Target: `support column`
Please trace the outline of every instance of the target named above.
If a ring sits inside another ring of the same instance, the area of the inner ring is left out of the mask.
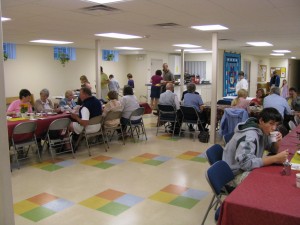
[[[0,166],[0,225],[15,225],[13,207],[12,186],[11,179],[10,162],[9,151],[8,138],[6,118],[6,107],[0,107],[0,129],[4,132],[0,132],[1,147]],[[0,106],[6,106],[5,95],[4,68],[3,61],[3,57],[1,57],[0,66]],[[0,51],[2,55],[3,49],[3,38],[2,23],[0,23]],[[0,6],[0,16],[2,16],[1,4]]]
[[[95,54],[96,76],[96,95],[99,100],[101,97],[101,77],[100,68],[102,60],[102,53],[101,46],[101,42],[100,40],[96,40],[95,43]]]
[[[218,64],[218,37],[217,33],[213,33],[212,36],[212,79],[211,106],[211,123],[210,128],[211,132],[210,141],[211,144],[215,144],[216,138],[216,125],[217,105],[217,84]]]
[[[184,75],[185,71],[184,62],[185,61],[184,56],[185,56],[184,53],[184,49],[181,49],[181,69],[180,84],[180,96],[178,96],[180,100],[182,95],[182,94],[184,90]]]

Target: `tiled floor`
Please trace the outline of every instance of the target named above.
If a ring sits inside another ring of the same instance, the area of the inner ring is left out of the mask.
[[[212,196],[211,190],[205,179],[205,174],[208,164],[203,154],[210,145],[194,141],[192,136],[188,135],[178,138],[162,132],[155,136],[156,132],[155,122],[157,117],[145,114],[144,119],[148,138],[147,142],[143,139],[137,142],[127,139],[125,145],[115,139],[110,143],[110,147],[106,153],[102,144],[91,148],[92,154],[90,158],[83,142],[79,148],[74,160],[71,154],[61,155],[53,162],[47,152],[43,153],[43,163],[27,161],[22,162],[20,170],[13,168],[12,177],[15,215],[16,225],[27,225],[31,224],[44,225],[140,225],[196,225],[200,224]],[[212,211],[205,224],[215,224]]]

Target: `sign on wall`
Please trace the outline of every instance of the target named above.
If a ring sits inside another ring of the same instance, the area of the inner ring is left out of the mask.
[[[273,74],[274,71],[276,71],[276,74],[280,76],[282,78],[286,78],[286,68],[284,67],[271,67],[270,70],[270,77],[272,73]]]
[[[241,69],[241,56],[240,54],[230,53],[224,52],[224,70],[223,75],[224,73],[223,87],[224,85],[223,92],[223,96],[231,96],[236,95],[235,91],[235,87],[238,79],[238,73]]]
[[[264,82],[266,81],[267,71],[267,65],[259,65],[258,71],[257,82]]]

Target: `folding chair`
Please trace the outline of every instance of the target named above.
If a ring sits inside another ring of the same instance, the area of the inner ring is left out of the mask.
[[[209,164],[212,165],[216,162],[222,160],[223,152],[223,148],[222,146],[218,144],[215,144],[206,150],[206,154]]]
[[[22,122],[15,126],[12,133],[11,142],[13,146],[15,158],[18,166],[18,169],[20,169],[19,160],[27,159],[30,148],[34,145],[36,146],[36,152],[38,156],[39,162],[41,162],[40,152],[39,152],[38,148],[37,139],[36,141],[35,131],[37,127],[37,123],[35,122]],[[28,147],[27,149],[26,151],[26,147]]]
[[[72,152],[73,158],[75,158],[74,152],[70,136],[69,127],[70,122],[71,124],[71,120],[68,118],[62,118],[54,120],[49,127],[46,135],[46,139],[43,146],[47,143],[49,144],[49,148],[52,158],[53,162],[56,154],[60,154],[68,152]]]
[[[217,221],[219,216],[221,204],[222,204],[221,196],[225,186],[228,182],[233,181],[234,177],[234,176],[228,164],[224,161],[221,160],[216,162],[207,170],[206,175],[207,182],[208,182],[212,190],[214,195],[211,201],[203,219],[202,224],[203,225],[204,225],[205,222],[209,212],[215,205],[220,204],[220,206],[215,213],[215,220]]]
[[[231,105],[231,101],[227,100],[224,100],[222,99],[217,101],[217,105]]]
[[[223,136],[223,140],[224,138],[225,145],[230,141],[234,134],[234,132],[230,132],[232,133],[228,133]]]
[[[183,117],[182,120],[182,125],[183,123],[188,124],[192,124],[193,126],[196,125],[196,130],[200,131],[198,125],[200,125],[202,130],[204,130],[204,128],[198,114],[196,109],[194,107],[190,106],[180,106],[180,108],[182,112]],[[194,138],[193,140],[195,141],[196,136],[196,132],[194,131],[185,131],[188,133],[192,133]],[[181,129],[179,135],[179,137],[181,133]]]
[[[142,115],[144,114],[144,107],[139,107],[141,108],[138,108],[132,112],[129,118],[129,127],[130,135],[134,140],[135,142],[134,136],[137,136],[139,138],[140,135],[144,135],[147,141],[147,137],[145,129]],[[138,117],[140,116],[141,118],[139,122],[132,122],[135,121],[131,118],[135,117]],[[136,135],[133,134],[136,133]]]
[[[171,126],[173,130],[172,134],[172,137],[173,139],[174,135],[177,119],[177,112],[176,108],[172,105],[168,105],[158,104],[158,112],[157,129],[156,136],[157,136],[160,125],[163,123],[164,128],[166,133],[168,130],[168,125],[170,128]],[[173,122],[173,126],[172,124]]]
[[[108,148],[109,148],[108,141],[108,138],[110,134],[110,139],[109,141],[111,141],[113,136],[115,132],[115,131],[119,130],[121,131],[120,136],[121,136],[123,141],[123,145],[125,145],[124,136],[121,124],[120,125],[120,120],[122,113],[122,111],[109,111],[106,116],[103,120],[102,123],[103,131],[105,135]],[[116,126],[105,126],[106,122],[113,120],[115,120],[117,119],[119,120],[119,124]]]
[[[295,124],[291,119],[288,123],[290,130],[292,130],[296,128],[296,125]]]
[[[297,127],[300,123],[300,117],[296,115],[294,117],[295,124]]]

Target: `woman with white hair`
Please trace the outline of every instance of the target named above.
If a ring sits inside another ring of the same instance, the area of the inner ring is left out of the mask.
[[[49,112],[53,111],[54,107],[54,106],[53,102],[49,99],[48,100],[49,94],[49,90],[45,88],[40,91],[40,99],[37,99],[35,102],[34,107],[35,111],[39,113],[40,112]]]

